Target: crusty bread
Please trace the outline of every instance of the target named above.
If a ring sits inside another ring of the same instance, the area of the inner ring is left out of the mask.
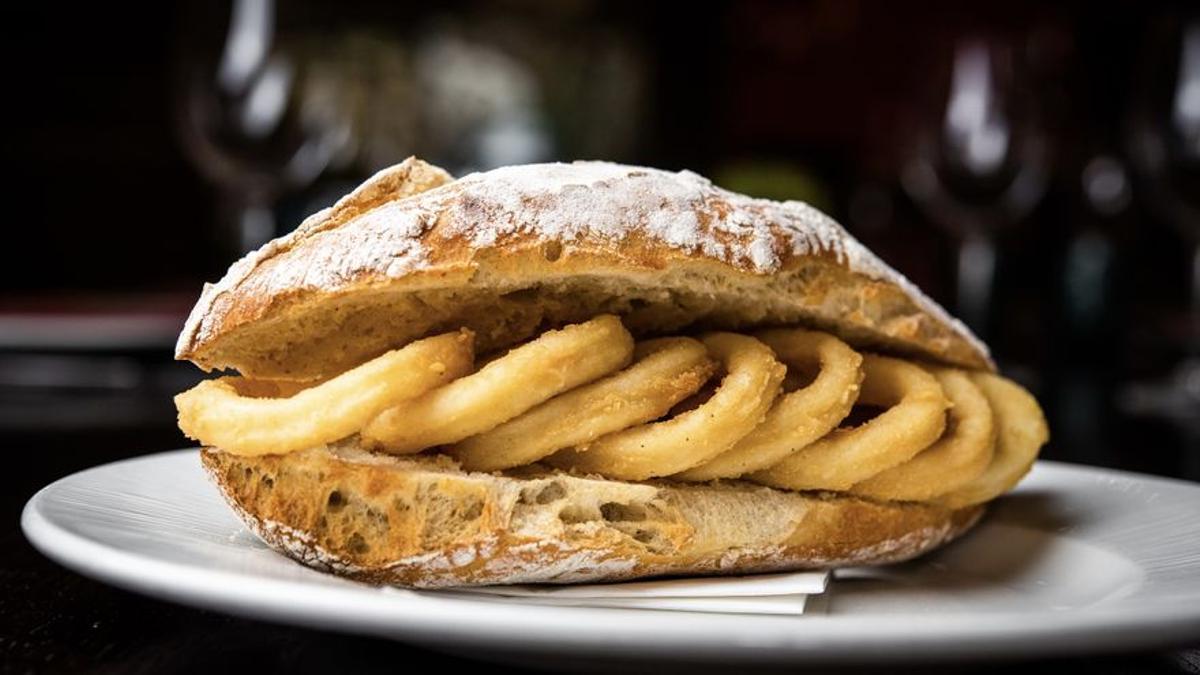
[[[303,380],[334,374],[418,337],[465,326],[475,330],[481,352],[513,344],[547,327],[584,320],[600,313],[617,313],[637,336],[701,328],[743,329],[776,325],[804,325],[829,330],[857,347],[924,358],[974,369],[992,369],[986,348],[959,323],[827,217],[803,203],[758,200],[721,190],[697,175],[594,162],[510,167],[451,181],[446,172],[411,158],[373,177],[333,207],[310,216],[294,233],[272,242],[235,264],[218,284],[207,286],[180,336],[176,355],[206,368],[233,368],[248,376]]]
[[[632,483],[577,476],[535,467],[515,476],[464,472],[445,456],[394,459],[346,446],[275,456],[242,457],[206,448],[201,461],[236,511],[267,544],[310,566],[374,582],[420,587],[459,586],[502,583],[606,581],[656,575],[747,573],[890,562],[914,557],[959,536],[979,519],[982,506],[953,511],[916,503],[878,503],[841,495],[786,492],[739,482],[693,485],[664,482]]]
[[[306,380],[330,376],[420,337],[463,327],[473,329],[480,353],[518,343],[548,328],[616,313],[637,337],[714,328],[739,330],[796,324],[829,330],[855,346],[975,369],[993,369],[987,350],[969,331],[824,215],[802,203],[758,200],[721,190],[697,175],[594,162],[510,167],[454,180],[443,171],[412,158],[377,174],[341,201],[235,264],[218,284],[206,286],[179,339],[176,355],[206,368],[233,368],[250,377]],[[425,587],[502,583],[610,580],[656,575],[751,572],[887,562],[918,556],[969,529],[983,507],[952,510],[928,504],[875,502],[843,495],[790,492],[739,482],[694,485],[659,481],[630,483],[555,472],[537,465],[503,474],[464,473],[445,455],[402,459],[365,452],[350,442],[279,456],[243,457],[208,448],[202,461],[233,506],[264,541],[306,564],[371,581]]]

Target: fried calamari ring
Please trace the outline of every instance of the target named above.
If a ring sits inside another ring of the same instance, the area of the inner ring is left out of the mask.
[[[1035,398],[1022,387],[1003,377],[988,373],[973,373],[969,376],[987,398],[994,413],[998,431],[993,458],[983,473],[968,484],[933,501],[951,508],[959,508],[991,500],[1015,486],[1033,465],[1040,448],[1049,439],[1049,431],[1043,414]]]
[[[730,448],[762,421],[779,392],[786,369],[775,357],[771,349],[756,339],[731,333],[712,333],[701,338],[710,353],[719,360],[726,374],[712,397],[698,407],[665,421],[642,425],[604,436],[585,446],[560,452],[549,458],[551,464],[625,480],[640,480],[677,473],[707,461]]]
[[[368,447],[396,454],[412,454],[433,446],[456,442],[496,426],[561,393],[620,369],[629,363],[633,350],[633,339],[616,316],[602,315],[585,322],[546,332],[487,364],[476,373],[463,377],[424,395],[388,409],[367,424],[360,434]]]
[[[863,360],[864,378],[858,404],[889,406],[888,410],[863,425],[850,429],[837,429],[825,437],[793,454],[769,469],[749,474],[750,479],[769,486],[793,490],[844,490],[880,472],[903,463],[939,439],[945,428],[945,411],[950,406],[936,378],[922,368],[896,359],[869,354]]]
[[[774,350],[778,358],[791,370],[816,364],[820,367],[817,377],[806,387],[779,397],[761,424],[729,450],[706,463],[672,477],[678,479],[692,481],[704,481],[722,478],[733,478],[774,465],[789,455],[826,435],[849,413],[857,398],[863,375],[861,367],[862,356],[836,337],[825,333],[795,329],[780,329],[760,332],[755,336]]]
[[[701,342],[690,338],[679,337],[653,340],[640,343],[635,347],[635,363],[627,369],[603,379],[562,394],[495,428],[469,438],[455,445],[450,452],[467,470],[482,471],[502,470],[535,462],[561,449],[588,443],[604,435],[656,419],[667,413],[674,404],[696,392],[715,372],[716,365]]]
[[[420,340],[376,358],[324,382],[282,398],[278,394],[296,390],[295,386],[287,383],[266,383],[235,377],[227,377],[205,381],[175,397],[180,427],[189,437],[227,452],[240,455],[281,454],[331,442],[350,436],[382,411],[402,401],[419,396],[469,372],[473,362],[473,335],[466,330]],[[252,396],[269,392],[277,395],[269,397]]]
[[[987,398],[966,372],[952,369],[939,369],[932,371],[952,403],[946,431],[942,438],[905,463],[882,472],[852,487],[851,493],[883,500],[904,501],[926,501],[964,486],[980,475],[991,462],[996,436],[996,427],[991,406]]]

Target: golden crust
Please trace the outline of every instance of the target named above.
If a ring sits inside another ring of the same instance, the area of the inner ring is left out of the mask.
[[[376,583],[429,587],[507,583],[604,581],[660,575],[731,574],[894,562],[917,556],[962,534],[979,519],[983,506],[954,510],[919,504],[873,502],[852,497],[785,492],[738,482],[691,485],[667,482],[629,483],[575,476],[539,469],[507,475],[462,472],[446,457],[398,459],[342,448],[318,449],[282,456],[239,457],[211,449],[202,452],[202,462],[234,509],[267,544],[309,566]]]
[[[333,207],[312,216],[295,231],[237,262],[217,285],[207,285],[179,339],[175,355],[206,368],[235,368],[247,376],[304,379],[331,375],[420,336],[464,325],[479,334],[481,350],[512,345],[549,326],[587,319],[599,313],[618,313],[638,336],[669,333],[686,328],[746,329],[765,326],[804,325],[831,331],[853,345],[975,369],[993,369],[985,347],[960,324],[826,216],[801,203],[757,200],[721,190],[698,176],[602,163],[514,166],[453,181],[441,170],[412,158],[373,177]]]
[[[411,158],[376,175],[338,203],[240,261],[216,285],[207,285],[179,338],[175,355],[207,369],[232,367],[248,377],[305,380],[332,376],[415,339],[464,327],[475,331],[480,352],[515,344],[553,327],[616,313],[637,337],[710,329],[738,330],[801,325],[830,331],[854,346],[979,370],[993,370],[986,348],[970,332],[823,214],[802,203],[758,200],[721,190],[699,176],[597,162],[510,167],[454,180],[442,170]],[[977,521],[982,505],[956,510],[929,504],[875,502],[845,495],[787,492],[737,481],[696,485],[665,481],[631,483],[566,474],[535,466],[500,474],[465,473],[446,456],[405,458],[378,456],[344,444],[281,456],[239,457],[213,449],[202,452],[203,463],[230,503],[266,542],[305,564],[371,581],[423,587],[532,582],[560,583],[677,574],[739,573],[889,562],[917,556],[959,535]]]

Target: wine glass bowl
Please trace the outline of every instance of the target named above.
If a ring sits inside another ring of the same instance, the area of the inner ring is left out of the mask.
[[[350,136],[349,124],[330,106],[316,106],[303,95],[300,62],[278,44],[274,36],[275,10],[272,0],[235,0],[232,4],[227,30],[221,35],[208,35],[209,42],[198,42],[184,59],[177,98],[177,120],[183,147],[198,170],[222,192],[223,223],[239,253],[255,248],[276,234],[272,209],[274,201],[284,189],[303,187],[317,178]]]
[[[997,233],[1023,220],[1039,202],[1048,184],[1049,146],[1032,98],[1019,81],[1012,47],[1004,42],[971,38],[959,43],[954,52],[946,94],[937,111],[917,134],[912,152],[901,170],[901,185],[928,218],[959,240],[956,300],[958,313],[974,330],[985,337],[996,264],[995,239]]]

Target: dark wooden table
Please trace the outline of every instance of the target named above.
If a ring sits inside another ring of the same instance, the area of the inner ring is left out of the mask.
[[[4,454],[4,487],[0,495],[0,671],[13,673],[60,672],[122,673],[239,672],[251,666],[261,672],[305,674],[414,672],[414,668],[435,667],[441,672],[457,672],[457,666],[494,673],[514,672],[518,667],[483,663],[461,655],[439,653],[397,642],[318,631],[248,620],[161,602],[103,585],[75,574],[42,557],[23,539],[18,522],[21,505],[42,485],[77,470],[125,456],[182,446],[184,442],[170,427],[121,431],[27,432],[0,434],[0,446]],[[1033,672],[1162,674],[1171,673],[1200,673],[1200,652],[1184,650],[1095,656],[1082,658],[910,668],[900,672]],[[696,666],[679,669],[657,666],[646,669],[659,673],[682,669],[695,674]],[[543,668],[554,671],[564,666],[559,662],[546,662]],[[866,672],[898,672],[893,668],[877,668]],[[641,668],[620,668],[634,672]]]

